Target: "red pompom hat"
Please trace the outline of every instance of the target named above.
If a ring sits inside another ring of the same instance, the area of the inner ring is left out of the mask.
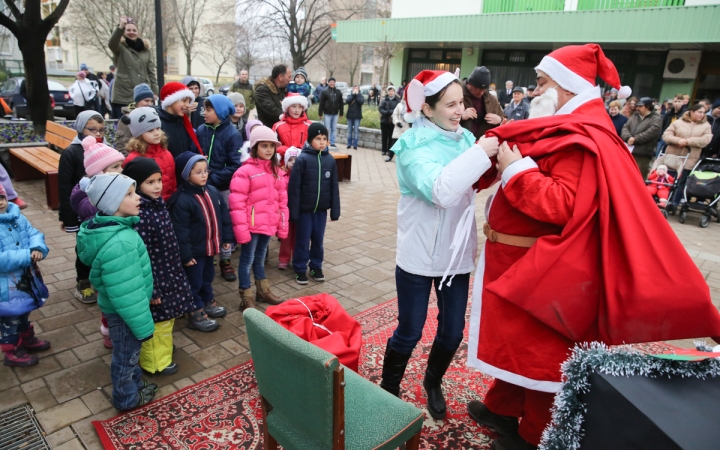
[[[458,80],[459,70],[458,68],[454,74],[446,71],[430,70],[424,70],[412,79],[405,89],[404,94],[407,112],[404,117],[408,123],[412,123],[420,112],[422,106],[425,102],[426,97],[436,94],[452,82]]]
[[[620,78],[616,68],[613,63],[605,55],[599,44],[586,44],[566,46],[556,50],[545,56],[535,70],[542,70],[563,88],[575,94],[579,94],[594,87],[598,76],[609,85],[618,90],[618,98],[628,98],[632,92],[630,87],[621,85]]]

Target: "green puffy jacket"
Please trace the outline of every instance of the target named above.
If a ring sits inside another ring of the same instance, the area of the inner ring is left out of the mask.
[[[149,306],[153,290],[153,280],[149,256],[144,243],[133,227],[141,219],[137,216],[127,217],[106,216],[96,215],[96,217],[82,224],[77,239],[77,247],[80,260],[91,268],[90,281],[98,293],[98,305],[103,313],[118,314],[140,341],[153,335],[154,325]]]

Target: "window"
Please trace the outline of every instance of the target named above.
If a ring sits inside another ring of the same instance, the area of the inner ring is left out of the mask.
[[[414,49],[409,52],[406,69],[405,78],[409,79],[415,76],[422,70],[440,70],[452,72],[460,67],[462,56],[462,50],[458,49],[450,49],[446,50],[440,49],[428,49],[424,50]]]

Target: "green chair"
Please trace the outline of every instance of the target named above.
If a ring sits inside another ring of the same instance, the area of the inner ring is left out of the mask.
[[[300,449],[315,450],[351,450],[394,449],[406,442],[406,450],[418,450],[424,417],[424,413],[412,405],[397,398],[350,370],[346,371],[335,356],[296,336],[256,309],[247,309],[244,314],[258,386],[262,398],[264,445],[265,450],[276,450],[278,443],[288,450]]]

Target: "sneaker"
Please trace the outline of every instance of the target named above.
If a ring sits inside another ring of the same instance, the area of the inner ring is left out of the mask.
[[[142,385],[141,390],[151,390],[156,393],[159,388],[158,384],[153,383],[149,383],[145,380],[141,378]]]
[[[21,210],[23,210],[27,208],[28,206],[29,205],[25,202],[19,197],[9,201],[12,202],[16,204],[19,208]]]
[[[211,319],[206,316],[203,310],[199,310],[189,314],[188,322],[187,327],[192,330],[197,330],[203,332],[210,332],[214,331],[218,329],[219,325],[216,321]]]
[[[311,268],[310,273],[313,279],[318,282],[322,282],[326,280],[323,273],[321,269],[312,269]]]
[[[74,294],[75,298],[79,300],[81,303],[88,304],[93,304],[97,302],[97,293],[88,280],[80,280],[76,286],[76,290]]]
[[[204,308],[205,312],[209,318],[219,318],[225,316],[227,312],[226,308],[218,305],[214,300],[212,304],[207,304]]]
[[[301,285],[307,285],[308,283],[308,278],[306,274],[307,273],[296,273],[296,282]]]
[[[172,375],[178,372],[179,371],[179,367],[176,362],[172,362],[171,364],[157,374],[167,376]]]
[[[230,260],[220,260],[220,268],[222,276],[225,281],[236,281],[237,277],[235,272],[231,264]]]
[[[288,263],[279,263],[278,265],[278,269],[281,270],[287,270],[288,267]]]

